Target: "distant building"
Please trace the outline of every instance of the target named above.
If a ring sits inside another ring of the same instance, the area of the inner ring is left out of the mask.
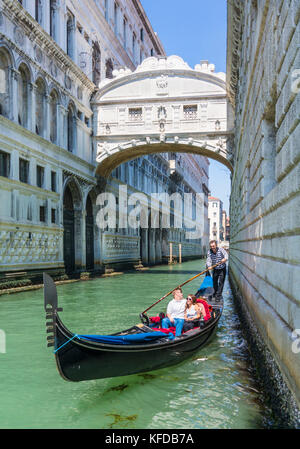
[[[228,217],[226,218],[225,233],[225,240],[229,242],[230,240],[230,218]]]
[[[219,242],[224,240],[224,230],[222,221],[223,213],[222,215],[223,209],[223,205],[222,201],[218,198],[210,196],[208,198],[208,210],[209,226],[209,230],[210,240],[215,240]]]

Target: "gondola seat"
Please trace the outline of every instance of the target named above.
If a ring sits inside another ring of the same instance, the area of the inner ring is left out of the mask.
[[[199,303],[203,304],[205,309],[206,315],[204,319],[206,321],[207,321],[211,318],[211,314],[212,308],[207,302],[207,301],[201,298],[197,298],[197,303]]]
[[[167,334],[169,333],[173,333],[175,336],[176,328],[177,327],[171,327],[167,329],[163,328],[158,328],[152,327],[150,328],[154,331],[159,331]]]

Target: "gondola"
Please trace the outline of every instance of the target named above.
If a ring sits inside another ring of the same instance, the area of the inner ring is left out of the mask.
[[[209,342],[215,332],[223,310],[223,301],[214,303],[210,300],[211,317],[198,328],[192,329],[175,339],[172,333],[163,333],[160,329],[154,330],[149,321],[145,324],[145,313],[142,317],[142,322],[123,331],[110,335],[80,335],[73,333],[65,327],[58,314],[63,309],[58,307],[57,293],[55,284],[50,276],[44,273],[44,305],[46,313],[46,327],[48,347],[53,347],[56,364],[59,372],[63,379],[70,381],[83,381],[142,373],[167,367],[177,364],[190,357]],[[209,291],[209,288],[201,291],[201,286],[195,296],[205,297],[205,291]],[[211,299],[208,294],[207,299]]]

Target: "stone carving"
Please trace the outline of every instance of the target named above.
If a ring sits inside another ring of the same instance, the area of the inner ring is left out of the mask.
[[[42,63],[43,59],[43,53],[41,49],[37,46],[36,45],[34,49],[35,57],[35,58],[37,62]]]
[[[110,149],[108,144],[106,143],[108,142],[104,142],[102,143],[98,143],[97,146],[97,157],[102,155],[103,153],[110,154]]]
[[[80,101],[81,101],[83,97],[83,93],[82,88],[78,86],[77,91],[77,96]]]
[[[52,60],[49,67],[50,72],[53,77],[57,77],[58,70],[56,65]]]
[[[103,241],[104,259],[114,260],[119,260],[123,258],[127,258],[134,259],[139,257],[139,240],[131,237],[121,236],[113,236],[105,234],[103,236]]]
[[[173,55],[166,58],[158,57],[150,57],[143,60],[136,70],[136,72],[140,72],[152,70],[176,69],[182,69],[193,70],[189,66],[180,56]]]
[[[163,74],[156,80],[157,91],[157,95],[167,95],[168,93],[168,76]]]
[[[157,81],[156,80],[157,87],[162,89],[166,89],[168,85],[167,75],[163,75],[163,73]]]
[[[65,87],[70,90],[72,86],[72,82],[71,78],[67,75],[65,75]]]
[[[21,28],[16,26],[14,29],[14,39],[16,44],[22,47],[25,43],[25,35],[22,29]]]
[[[165,119],[167,118],[167,114],[166,109],[164,106],[160,106],[158,109],[158,119],[160,120]]]
[[[50,231],[36,232],[32,232],[17,230],[16,232],[4,231],[1,232],[1,254],[3,264],[24,264],[42,262],[51,262],[49,263],[59,262],[59,248],[62,243],[62,233],[58,234],[57,232]]]

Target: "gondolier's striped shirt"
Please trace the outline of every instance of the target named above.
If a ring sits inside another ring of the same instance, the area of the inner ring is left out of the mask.
[[[218,263],[223,259],[226,258],[226,262],[228,259],[228,255],[226,251],[222,248],[217,247],[217,250],[215,254],[211,249],[210,249],[207,254],[207,259],[206,263],[207,267],[213,266],[214,265]],[[214,268],[217,269],[221,269],[225,268],[226,264],[227,263],[223,263]]]

